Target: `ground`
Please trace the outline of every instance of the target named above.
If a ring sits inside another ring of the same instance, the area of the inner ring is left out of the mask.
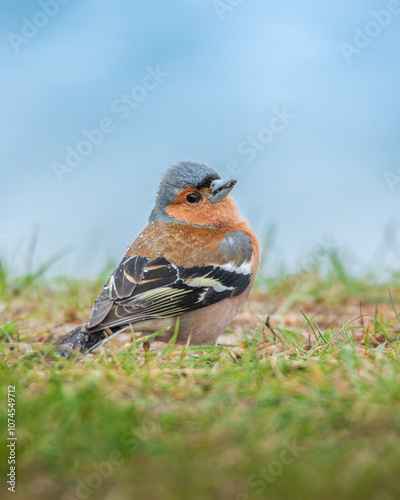
[[[180,348],[155,342],[148,356],[130,334],[121,335],[78,362],[30,360],[23,355],[40,350],[87,318],[94,300],[101,289],[106,274],[90,284],[62,278],[47,280],[40,274],[11,279],[0,266],[0,424],[3,436],[8,438],[7,391],[12,385],[10,404],[14,401],[16,429],[16,494],[7,492],[10,450],[5,438],[0,449],[0,488],[9,494],[0,498],[28,499],[143,499],[289,499],[399,499],[400,485],[397,475],[400,461],[400,401],[399,324],[387,289],[390,285],[394,306],[400,305],[399,278],[393,274],[383,283],[371,277],[352,278],[335,259],[324,273],[317,270],[271,279],[260,277],[249,301],[216,346],[201,348]]]

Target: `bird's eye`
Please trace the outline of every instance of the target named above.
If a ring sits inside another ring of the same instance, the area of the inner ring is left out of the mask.
[[[192,204],[197,203],[199,200],[199,196],[193,193],[189,193],[186,198],[187,202],[191,203]]]

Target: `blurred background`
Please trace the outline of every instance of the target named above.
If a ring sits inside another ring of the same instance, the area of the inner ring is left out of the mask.
[[[69,252],[55,264],[52,272],[91,277],[111,262],[118,263],[127,247],[147,223],[161,174],[170,164],[186,159],[207,163],[223,175],[239,179],[232,194],[263,242],[273,234],[274,243],[269,255],[270,273],[281,261],[293,271],[332,248],[339,249],[355,269],[397,269],[400,263],[400,244],[397,240],[400,192],[400,101],[399,82],[400,1],[346,2],[231,0],[150,2],[45,0],[0,3],[1,108],[0,129],[1,180],[0,255],[16,273],[24,269],[34,246],[33,267],[63,249]]]

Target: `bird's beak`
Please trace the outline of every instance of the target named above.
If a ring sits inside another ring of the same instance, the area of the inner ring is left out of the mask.
[[[238,180],[230,179],[228,180],[214,180],[211,187],[210,192],[210,200],[213,204],[218,202],[227,197],[235,185]]]

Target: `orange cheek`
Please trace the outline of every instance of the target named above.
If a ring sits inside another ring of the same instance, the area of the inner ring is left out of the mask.
[[[240,214],[235,203],[232,198],[229,197],[213,205],[209,202],[205,202],[194,205],[190,205],[184,202],[176,202],[169,205],[166,210],[169,216],[186,223],[214,227],[225,231],[234,230],[238,223],[246,222]]]
[[[166,209],[167,214],[172,217],[180,221],[185,222],[192,224],[205,225],[211,225],[213,220],[212,211],[212,207],[204,203],[195,205],[188,205],[184,203],[170,204]]]

